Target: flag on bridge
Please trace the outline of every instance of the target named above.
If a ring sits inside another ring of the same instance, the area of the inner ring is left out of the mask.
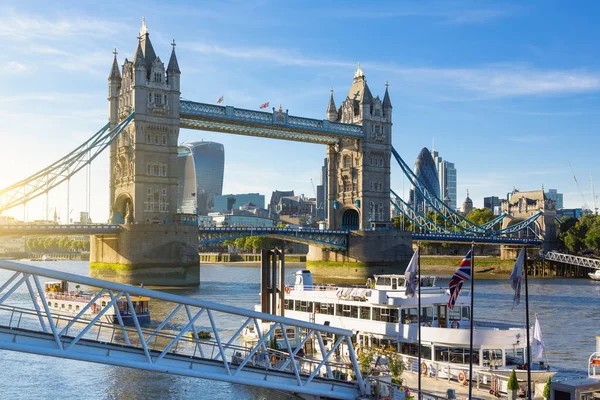
[[[260,106],[260,109],[263,109],[269,107],[269,102],[267,102],[263,104]]]
[[[458,268],[455,272],[449,284],[450,296],[448,303],[449,310],[453,310],[456,301],[459,295],[464,281],[471,279],[472,251],[471,249],[465,257],[461,262]]]
[[[224,98],[223,94],[216,102],[217,105],[221,104],[223,102]]]
[[[514,310],[515,306],[518,306],[520,302],[521,282],[523,273],[523,268],[525,247],[524,246],[518,256],[513,269],[509,278],[512,288],[515,292],[513,300],[513,305],[511,310]]]
[[[419,255],[419,246],[414,253],[407,268],[405,272],[406,287],[405,292],[407,298],[413,298],[415,294],[417,282],[417,270]]]

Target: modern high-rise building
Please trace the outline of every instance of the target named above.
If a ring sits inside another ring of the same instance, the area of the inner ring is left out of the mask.
[[[501,206],[500,199],[496,196],[492,196],[488,197],[484,197],[484,208],[488,209],[493,212],[494,212],[495,208]]]
[[[214,196],[222,194],[224,171],[224,148],[222,144],[213,142],[202,141],[200,142],[186,143],[178,147],[178,212],[203,215],[213,211],[214,205]]]
[[[414,173],[431,193],[440,199],[440,188],[437,168],[430,152],[425,146],[421,151],[415,163],[414,169]],[[426,211],[428,207],[425,205],[425,201],[422,195],[413,187],[410,192],[410,202],[415,210],[422,212]]]
[[[325,159],[324,164],[321,168],[321,181],[320,185],[317,185],[316,192],[317,218],[319,221],[323,221],[327,219],[327,210],[328,182],[327,159]]]
[[[556,202],[556,209],[563,209],[563,194],[557,192],[557,189],[548,189],[550,190],[544,194],[547,198]]]
[[[247,194],[238,194],[216,195],[214,197],[214,203],[213,212],[226,213],[232,210],[237,209],[249,203],[251,203],[261,208],[265,209],[265,196],[258,193],[249,193]]]
[[[437,151],[433,150],[432,149],[431,154],[437,169],[439,186],[440,198],[446,202],[449,198],[449,205],[453,210],[457,209],[457,172],[454,163],[443,160]]]

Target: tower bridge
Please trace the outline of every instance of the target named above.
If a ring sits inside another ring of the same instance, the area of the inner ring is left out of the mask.
[[[104,231],[97,232],[90,229],[91,241],[90,268],[97,276],[124,274],[132,281],[150,284],[194,285],[199,283],[198,237],[204,242],[248,235],[247,231],[224,230],[212,231],[179,222],[185,219],[177,211],[177,149],[180,129],[204,130],[265,138],[325,144],[327,171],[327,232],[288,232],[271,230],[267,234],[312,244],[307,257],[307,268],[331,267],[338,264],[351,265],[359,276],[367,276],[375,272],[399,272],[412,256],[412,233],[391,229],[390,206],[395,207],[418,226],[429,241],[448,241],[448,234],[456,241],[473,241],[491,243],[539,243],[543,230],[531,228],[542,214],[544,223],[554,219],[546,208],[533,212],[535,205],[528,208],[529,214],[496,230],[491,225],[477,226],[450,208],[424,185],[392,146],[392,105],[386,82],[383,98],[373,95],[359,63],[347,94],[337,108],[332,89],[326,111],[326,120],[294,116],[280,108],[267,112],[215,105],[181,99],[181,74],[174,43],[166,66],[154,50],[148,29],[144,22],[132,59],[119,64],[116,51],[108,79],[109,123],[85,143],[43,170],[0,191],[0,212],[44,194],[66,181],[108,147],[110,154],[110,220]],[[428,207],[444,217],[444,229],[406,205],[391,189],[391,163],[395,160]],[[526,232],[528,237],[513,238]]]

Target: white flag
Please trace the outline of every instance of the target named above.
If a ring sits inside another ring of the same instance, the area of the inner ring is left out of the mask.
[[[545,348],[539,323],[538,319],[536,314],[536,319],[534,327],[533,338],[535,342],[535,352],[534,359],[542,359],[543,353],[543,352]]]
[[[405,293],[407,298],[413,298],[415,293],[417,282],[417,267],[419,255],[419,246],[413,255],[405,272],[406,288]]]
[[[221,104],[222,101],[223,103],[224,98],[223,94],[216,102],[217,105]]]
[[[520,301],[521,283],[523,273],[523,269],[524,257],[525,248],[523,247],[516,261],[512,272],[509,278],[510,282],[511,282],[511,286],[515,292],[513,302],[512,311],[515,306],[519,305]]]

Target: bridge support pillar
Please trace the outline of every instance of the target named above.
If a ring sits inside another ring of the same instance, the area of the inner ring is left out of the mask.
[[[120,226],[119,233],[111,235],[95,235],[91,237],[90,260],[90,277],[112,280],[123,283],[165,286],[196,286],[200,283],[199,257],[197,249],[197,227],[189,225],[159,224],[131,224]]]
[[[351,231],[349,238],[349,249],[345,251],[337,251],[325,249],[310,245],[307,257],[307,268],[312,272],[314,276],[323,279],[331,279],[336,281],[345,280],[364,280],[374,274],[403,273],[413,253],[412,246],[412,233],[394,230],[383,231]]]

